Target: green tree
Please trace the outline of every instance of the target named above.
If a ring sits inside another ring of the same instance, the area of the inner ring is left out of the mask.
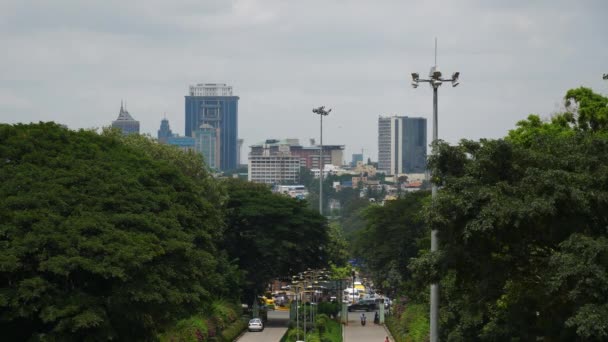
[[[142,138],[124,138],[111,132],[100,135],[90,131],[70,131],[52,122],[26,125],[0,125],[0,330],[6,340],[138,340],[149,339],[165,324],[194,313],[214,295],[231,295],[224,290],[233,269],[221,256],[213,242],[222,236],[221,193],[211,180],[201,160]]]
[[[272,193],[266,185],[247,182],[235,179],[224,181],[229,197],[225,207],[226,217],[223,245],[232,259],[236,259],[241,269],[245,272],[247,301],[252,301],[254,294],[262,291],[266,283],[274,278],[296,273],[305,269],[327,265],[328,232],[325,218],[313,210],[308,209],[307,202]]]
[[[606,325],[591,322],[608,322],[606,306],[608,295],[606,288],[608,211],[605,210],[608,196],[608,137],[605,121],[607,99],[584,88],[568,91],[565,98],[570,111],[555,116],[547,123],[532,115],[502,140],[461,141],[456,147],[440,142],[434,146],[438,153],[429,159],[435,181],[441,188],[437,199],[427,212],[426,222],[439,232],[440,252],[424,254],[409,265],[415,277],[430,282],[440,279],[442,286],[442,340],[560,340],[606,340],[608,336]]]
[[[386,293],[394,293],[399,289],[403,281],[410,278],[407,266],[411,258],[417,257],[422,246],[426,247],[427,235],[422,213],[425,202],[430,197],[428,192],[419,191],[405,194],[403,198],[386,202],[385,206],[371,206],[363,212],[365,227],[355,233],[354,254],[364,262],[366,274],[370,274],[376,286]]]
[[[329,262],[335,265],[344,265],[347,263],[349,256],[349,246],[347,240],[345,239],[343,231],[338,221],[331,221],[328,226],[328,236],[327,253],[327,257]]]

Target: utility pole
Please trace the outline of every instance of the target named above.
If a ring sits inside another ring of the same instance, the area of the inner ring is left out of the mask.
[[[435,39],[435,64],[431,69],[429,75],[429,79],[420,79],[418,73],[412,73],[412,87],[417,88],[420,82],[425,82],[430,84],[433,90],[433,144],[438,140],[438,88],[444,82],[451,82],[453,87],[458,86],[459,72],[454,72],[451,79],[442,78],[442,74],[437,65],[437,39]],[[438,342],[439,338],[439,283],[432,283],[430,290],[430,342]],[[433,229],[431,233],[431,252],[438,252],[438,245],[437,230]],[[432,184],[432,201],[434,207],[438,189],[436,184]]]
[[[323,203],[322,205],[323,197],[323,189],[322,191],[323,183],[323,171],[324,167],[323,160],[323,117],[328,115],[332,109],[325,111],[325,106],[320,106],[322,107],[314,108],[312,111],[320,116],[320,149],[319,166],[320,172],[319,183],[320,187],[319,192],[319,213],[323,216]]]

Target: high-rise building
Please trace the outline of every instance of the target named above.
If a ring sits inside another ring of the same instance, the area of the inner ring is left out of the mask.
[[[173,136],[173,134],[171,130],[169,125],[169,121],[165,118],[161,120],[160,130],[159,128],[158,133],[158,141],[161,143],[166,143],[168,139],[169,138]]]
[[[299,182],[300,162],[300,157],[291,155],[290,148],[292,142],[284,140],[282,141],[272,139],[268,139],[263,143],[251,146],[251,152],[249,153],[248,176],[249,181],[270,184],[295,184]]]
[[[413,173],[424,173],[426,170],[427,129],[426,118],[417,117],[397,116],[384,117],[380,116],[378,120],[378,169],[391,175],[395,175]]]
[[[198,129],[193,132],[195,144],[195,150],[203,155],[205,162],[210,169],[217,170],[220,164],[220,153],[219,149],[220,145],[220,132],[219,128],[215,128],[207,124],[202,124],[199,129]]]
[[[233,96],[233,92],[232,87],[225,84],[207,83],[202,83],[189,87],[189,95],[185,96],[185,136],[193,137],[194,131],[205,124],[219,130],[219,170],[229,170],[237,167],[238,133],[238,96]]]
[[[111,126],[114,128],[118,128],[121,129],[124,135],[131,134],[139,134],[140,126],[139,121],[135,120],[126,109],[126,106],[123,107],[123,104],[121,100],[121,105],[119,113],[118,118],[112,122]]]

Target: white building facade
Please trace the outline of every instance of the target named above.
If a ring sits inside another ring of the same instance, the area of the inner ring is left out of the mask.
[[[296,184],[299,182],[300,168],[300,158],[297,156],[292,156],[290,152],[290,147],[289,143],[282,143],[275,140],[267,140],[264,144],[251,146],[251,152],[249,153],[248,176],[248,180],[253,182],[269,184]]]

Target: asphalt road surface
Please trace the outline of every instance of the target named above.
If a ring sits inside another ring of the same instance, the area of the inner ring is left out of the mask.
[[[268,311],[268,319],[262,332],[246,332],[243,336],[236,341],[240,342],[279,342],[287,330],[289,319],[289,311]]]

